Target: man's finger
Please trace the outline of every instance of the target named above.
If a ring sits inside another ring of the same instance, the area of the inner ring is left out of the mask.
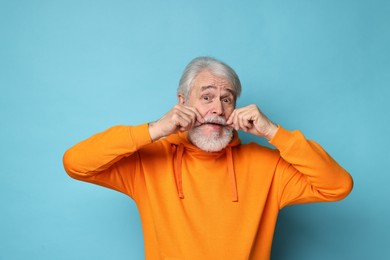
[[[190,110],[195,114],[196,120],[198,122],[201,124],[205,122],[204,118],[203,117],[198,110],[194,107],[187,106],[186,108]]]

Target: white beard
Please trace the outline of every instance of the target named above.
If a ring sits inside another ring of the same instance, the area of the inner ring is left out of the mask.
[[[223,125],[222,134],[218,131],[212,132],[209,137],[204,136],[201,129],[202,125],[193,128],[188,131],[188,137],[191,143],[192,143],[199,148],[207,152],[216,152],[220,151],[226,147],[232,139],[233,135],[233,128],[226,126],[226,120],[221,117],[214,117],[212,118],[205,118],[205,121],[211,123],[217,123]]]

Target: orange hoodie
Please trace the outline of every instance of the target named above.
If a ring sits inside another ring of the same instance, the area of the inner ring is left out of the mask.
[[[136,126],[116,126],[82,141],[67,151],[64,156],[64,167],[71,177],[117,190],[130,196],[136,202],[141,218],[145,242],[145,259],[193,259],[197,260],[218,259],[270,259],[270,254],[274,230],[279,210],[285,206],[300,203],[340,200],[349,194],[353,184],[351,176],[342,168],[316,143],[306,140],[299,131],[291,132],[279,127],[275,137],[270,141],[278,150],[267,148],[254,143],[241,144],[236,132],[232,141],[225,150],[213,153],[201,151],[187,140],[187,133],[174,134],[155,142],[151,142],[147,124]]]

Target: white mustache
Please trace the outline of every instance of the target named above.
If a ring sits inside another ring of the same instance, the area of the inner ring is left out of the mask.
[[[224,117],[220,117],[216,116],[217,117],[205,117],[204,119],[204,123],[197,125],[200,126],[201,126],[205,124],[216,124],[226,127],[233,128],[228,125],[227,124],[226,119]]]
[[[206,117],[208,118],[204,118],[205,122],[205,124],[210,123],[218,124],[222,125],[226,125],[226,121],[225,118],[221,117]]]

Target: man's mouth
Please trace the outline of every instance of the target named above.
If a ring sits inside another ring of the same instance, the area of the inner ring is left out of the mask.
[[[219,123],[215,122],[207,122],[201,125],[207,125],[207,124],[211,125],[222,126],[226,126],[226,124]]]
[[[205,122],[198,125],[196,126],[210,125],[208,126],[215,127],[231,127],[226,124],[226,120],[224,118],[218,117],[213,117],[211,118],[205,118]]]
[[[212,127],[222,127],[220,128],[226,127],[231,128],[230,126],[225,123],[227,122],[216,122],[210,121],[212,122],[206,122],[198,126],[208,125]]]

